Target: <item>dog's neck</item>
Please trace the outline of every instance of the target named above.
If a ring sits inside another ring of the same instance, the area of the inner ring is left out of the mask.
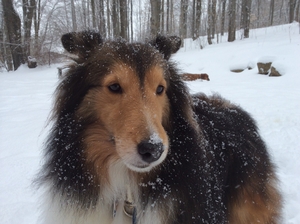
[[[119,216],[123,217],[122,220],[124,220],[124,219],[133,224],[136,224],[137,222],[137,207],[135,203],[133,202],[132,198],[132,194],[130,188],[128,188],[127,193],[126,200],[124,201],[117,201],[119,200],[114,201],[113,206],[112,215],[113,219],[117,219],[121,217]]]
[[[115,162],[110,165],[108,170],[108,174],[109,178],[107,186],[104,187],[101,193],[101,197],[103,201],[106,206],[111,206],[112,210],[111,216],[112,214],[113,219],[117,219],[121,216],[126,216],[122,218],[128,219],[131,223],[135,223],[134,220],[136,220],[136,202],[138,201],[139,193],[136,175],[132,171],[128,169],[124,163],[120,162]]]

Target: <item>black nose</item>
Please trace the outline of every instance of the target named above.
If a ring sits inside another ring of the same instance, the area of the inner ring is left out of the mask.
[[[150,163],[155,161],[159,159],[164,150],[163,144],[161,143],[152,143],[148,141],[142,141],[142,142],[138,144],[138,152],[141,156],[144,161]]]

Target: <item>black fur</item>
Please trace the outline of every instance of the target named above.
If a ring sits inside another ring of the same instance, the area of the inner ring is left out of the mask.
[[[109,72],[110,66],[117,61],[121,61],[133,67],[137,72],[142,84],[146,69],[153,64],[159,62],[165,71],[165,77],[168,83],[167,95],[170,102],[170,122],[165,128],[169,136],[170,146],[170,151],[165,161],[159,166],[143,177],[140,184],[142,205],[146,206],[150,203],[166,211],[170,209],[164,202],[171,201],[175,207],[174,214],[166,217],[166,223],[202,223],[219,224],[228,222],[228,205],[244,187],[251,187],[258,192],[264,191],[265,184],[274,173],[265,145],[258,132],[257,126],[248,113],[218,96],[207,97],[203,94],[190,96],[186,87],[173,63],[168,61],[172,53],[172,40],[165,37],[160,36],[148,44],[129,44],[124,41],[104,42],[99,34],[90,32],[65,34],[62,38],[63,47],[71,53],[77,54],[76,64],[72,65],[57,89],[56,102],[53,114],[54,125],[46,145],[46,161],[39,178],[40,182],[53,184],[52,188],[53,194],[58,194],[78,208],[92,209],[97,203],[99,196],[99,189],[97,177],[93,176],[93,169],[86,165],[82,136],[83,130],[95,121],[92,112],[84,117],[76,117],[75,113],[88,90],[95,87],[96,80],[100,79]],[[93,52],[102,51],[100,56],[93,58]]]

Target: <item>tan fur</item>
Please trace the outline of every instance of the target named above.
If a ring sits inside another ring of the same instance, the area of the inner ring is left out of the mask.
[[[276,189],[275,189],[273,180],[268,182],[264,192],[253,192],[253,188],[249,186],[245,186],[244,190],[240,190],[236,200],[230,200],[229,205],[229,224],[253,224],[257,223],[268,224],[275,224],[279,223],[280,212],[281,208],[280,201],[281,203],[281,197]]]
[[[182,74],[182,77],[184,81],[193,81],[199,79],[210,81],[208,74],[204,73],[198,74],[197,74],[186,73]]]

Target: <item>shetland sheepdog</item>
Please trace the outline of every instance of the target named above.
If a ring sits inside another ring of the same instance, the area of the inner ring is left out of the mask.
[[[43,223],[58,224],[130,223],[143,224],[184,224],[198,223],[220,224],[224,223],[237,224],[246,224],[255,223],[274,224],[280,222],[281,198],[277,185],[277,178],[265,144],[260,136],[255,122],[246,111],[217,95],[207,96],[203,94],[191,95],[173,61],[169,60],[180,39],[158,36],[153,40],[142,43],[129,43],[122,39],[104,41],[99,33],[91,31],[64,34],[61,39],[63,46],[71,55],[73,62],[69,66],[56,90],[56,97],[52,116],[53,126],[45,146],[45,161],[38,178],[40,186],[45,188],[45,207],[41,217]]]

